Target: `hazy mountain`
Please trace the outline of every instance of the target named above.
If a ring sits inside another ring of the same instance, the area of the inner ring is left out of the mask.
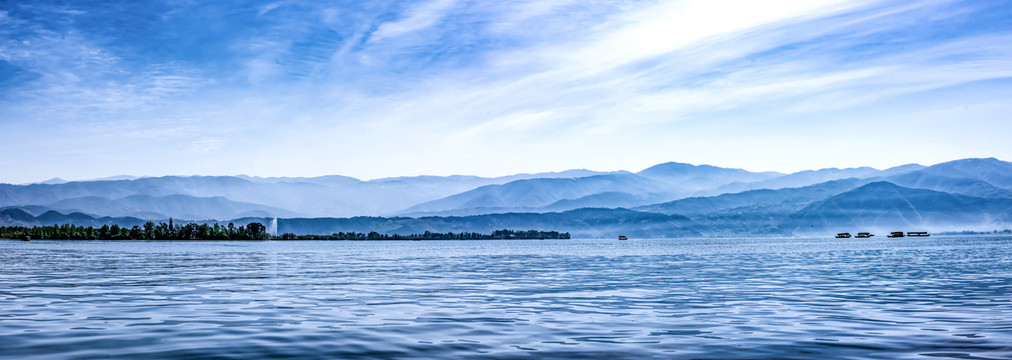
[[[166,196],[176,194],[196,196],[228,196],[228,193],[241,193],[252,188],[253,184],[247,181],[232,177],[189,177],[167,176],[156,178],[145,178],[129,180],[78,181],[61,184],[42,184],[18,185],[0,184],[0,204],[9,205],[36,205],[47,204],[66,199],[91,196],[115,199],[133,195]]]
[[[614,174],[610,175],[600,175],[578,178],[534,179],[513,181],[502,185],[488,185],[441,199],[427,202],[407,208],[404,213],[431,212],[477,208],[537,208],[544,207],[565,199],[575,199],[604,192],[653,193],[666,188],[665,184],[634,174]]]
[[[864,179],[841,179],[804,187],[773,190],[765,189],[716,196],[687,198],[664,203],[633,208],[640,211],[686,215],[701,227],[701,232],[706,236],[777,235],[791,235],[796,227],[792,218],[796,212],[813,203],[858,187],[869,181]]]
[[[459,217],[490,214],[517,213],[536,213],[551,212],[544,210],[544,207],[470,207],[472,208],[452,209],[437,211],[401,212],[394,216],[399,217],[410,217],[414,218],[425,217],[445,217],[450,216]]]
[[[0,211],[0,226],[40,226],[45,225],[50,226],[56,224],[71,224],[81,226],[87,226],[98,227],[115,224],[128,227],[143,225],[147,220],[129,217],[95,217],[85,214],[77,212],[65,214],[54,211],[48,211],[38,216],[34,216],[18,208],[7,208]]]
[[[1012,198],[1012,191],[1000,188],[981,180],[972,178],[943,176],[934,174],[929,172],[916,171],[911,173],[885,178],[888,181],[905,187],[926,189],[970,196],[988,198]]]
[[[37,184],[62,184],[67,182],[67,181],[58,177],[55,177],[50,179],[36,183]]]
[[[663,194],[634,194],[623,192],[601,192],[574,199],[563,199],[539,209],[541,211],[564,211],[585,208],[630,208],[646,204],[656,203],[658,201],[662,201],[667,197]]]
[[[650,167],[637,173],[638,175],[664,183],[677,188],[677,192],[689,194],[701,191],[710,190],[725,185],[737,182],[756,182],[778,177],[784,174],[773,172],[765,172],[755,173],[740,169],[724,168],[707,165],[695,165],[672,162],[668,162]]]
[[[261,209],[271,208],[286,210],[275,215],[280,216],[287,214],[303,214],[315,216],[329,216],[375,214],[397,210],[424,201],[438,198],[474,188],[473,180],[453,178],[435,181],[428,179],[376,181],[372,182],[350,181],[343,177],[322,177],[309,180],[301,179],[278,179],[256,182],[237,177],[222,176],[210,177],[199,176],[189,177],[168,176],[131,180],[73,182],[62,184],[0,185],[0,205],[14,206],[51,204],[64,200],[93,197],[116,199],[139,195],[154,197],[164,197],[172,195],[184,195],[198,198],[223,197],[230,201],[260,205]],[[201,214],[201,218],[226,214],[234,209],[222,202],[219,209],[203,208],[212,211]]]
[[[587,208],[630,208],[641,205],[654,203],[668,199],[671,195],[661,194],[633,194],[621,192],[600,192],[574,199],[566,199],[560,200],[546,206],[536,207],[532,206],[526,207],[517,206],[513,207],[472,207],[447,209],[436,211],[419,211],[403,212],[397,215],[412,217],[435,216],[465,216],[485,214],[494,214],[516,212],[529,212],[533,213],[556,212]]]
[[[600,175],[619,174],[627,174],[630,172],[621,170],[606,172],[583,169],[573,169],[564,171],[554,172],[528,173],[522,173],[494,178],[506,182],[525,179],[548,178],[576,178]]]
[[[116,180],[78,181],[65,183],[18,185],[0,184],[0,206],[45,205],[82,198],[96,204],[92,207],[81,205],[60,209],[94,209],[104,209],[96,203],[102,197],[106,208],[133,209],[129,206],[111,205],[109,201],[140,195],[159,198],[174,195],[181,195],[202,198],[222,197],[229,201],[269,212],[264,215],[285,216],[300,214],[315,216],[379,215],[403,209],[422,202],[438,199],[489,184],[498,184],[531,177],[549,178],[603,174],[587,170],[570,170],[556,173],[520,174],[496,178],[486,178],[474,176],[424,176],[389,178],[366,181],[339,175],[312,177],[275,177],[267,178],[244,176],[171,176]],[[210,218],[232,213],[237,209],[235,204],[222,201],[213,204],[205,202],[191,207],[202,212],[186,211],[181,203],[170,211],[205,218]],[[115,213],[148,218],[158,216],[162,211],[150,210],[154,203],[136,210],[120,211]]]
[[[696,204],[703,214],[690,217],[620,209],[581,209],[563,212],[490,214],[459,217],[421,217],[279,218],[279,232],[291,232],[303,234],[325,234],[340,232],[420,233],[426,231],[449,232],[488,232],[498,229],[532,229],[570,232],[576,237],[597,237],[610,238],[620,235],[647,237],[792,235],[826,236],[838,232],[873,231],[881,236],[890,231],[1003,230],[1012,226],[1012,199],[985,199],[922,189],[905,188],[888,182],[873,182],[815,202],[798,211],[791,211],[799,203],[770,201],[766,196],[778,190],[759,190],[736,195],[757,200],[743,207],[735,197],[723,197],[717,204],[700,202],[704,198],[688,199],[680,205]],[[78,212],[66,214],[50,211],[37,216],[16,208],[0,209],[0,225],[44,225],[70,223],[85,226],[98,226],[115,223],[126,227],[142,224],[144,220],[130,217],[95,217]],[[271,218],[253,217],[221,221],[243,224],[253,221],[268,223]],[[831,192],[847,186],[845,180],[826,185],[822,191]],[[817,190],[810,188],[811,192],[783,193],[801,200]]]
[[[296,183],[300,182],[327,185],[348,185],[361,183],[363,181],[356,178],[338,175],[331,175],[315,177],[262,177],[243,175],[237,175],[235,177],[257,183]]]
[[[678,214],[688,216],[693,216],[723,212],[733,210],[753,212],[767,212],[773,210],[780,212],[793,212],[799,210],[812,203],[850,190],[865,184],[867,180],[857,179],[844,179],[831,181],[804,187],[773,190],[768,189],[745,191],[745,192],[706,197],[694,197],[634,208],[635,210],[668,214]]]
[[[917,164],[908,164],[883,170],[878,170],[870,167],[848,168],[843,169],[835,168],[828,168],[816,170],[806,170],[764,180],[751,182],[737,182],[728,184],[706,194],[713,195],[724,193],[736,193],[749,190],[762,189],[772,189],[795,188],[803,187],[829,181],[851,178],[861,179],[874,177],[893,176],[919,170],[924,167]]]
[[[942,163],[925,168],[919,171],[942,176],[969,178],[980,180],[1003,189],[1012,190],[1012,163],[1003,161],[993,158],[971,158]]]
[[[47,206],[54,209],[71,209],[86,213],[120,217],[133,217],[145,219],[163,219],[171,217],[186,219],[229,219],[247,216],[290,217],[302,215],[289,211],[256,204],[232,201],[222,197],[197,197],[179,194],[160,197],[145,195],[133,195],[118,199],[110,199],[92,196],[60,200]]]
[[[920,170],[926,168],[925,166],[918,164],[908,164],[894,167],[883,170],[877,174],[874,175],[877,177],[886,177],[900,175]]]
[[[1012,163],[1006,162],[992,158],[976,158],[951,161],[934,165],[904,174],[896,175],[884,178],[884,180],[908,187],[921,188],[954,193],[978,197],[1012,197]]]
[[[482,186],[505,184],[512,181],[531,179],[566,179],[575,177],[620,174],[627,172],[600,172],[580,169],[566,171],[528,174],[520,174],[491,178],[463,175],[441,176],[421,176],[384,178],[362,182],[349,189],[349,194],[343,195],[345,199],[353,199],[357,203],[367,206],[370,211],[353,213],[337,214],[332,215],[355,215],[388,214],[395,213],[412,206],[425,202],[435,200],[475,189]]]
[[[751,181],[770,178],[782,174],[776,173],[754,173],[739,169],[730,169],[704,165],[699,166],[671,162],[653,166],[635,174],[620,173],[573,178],[543,178],[515,181],[500,185],[491,185],[410,207],[399,214],[404,214],[472,212],[476,209],[486,209],[496,212],[523,211],[556,211],[587,207],[605,207],[610,208],[634,206],[686,196],[704,189],[709,189],[735,181]]]
[[[110,176],[101,178],[93,179],[89,180],[92,181],[97,181],[118,180],[132,180],[140,178],[141,177],[129,175],[114,175],[116,176]]]
[[[17,209],[27,213],[33,216],[37,216],[48,211],[57,210],[52,208],[44,206],[36,205],[29,205],[27,206],[20,206],[4,207],[0,208],[0,210],[13,209]]]
[[[472,188],[492,184],[500,184],[517,180],[540,178],[567,178],[609,174],[611,172],[600,172],[583,169],[575,169],[558,172],[530,173],[524,173],[498,177],[483,177],[467,175],[433,176],[427,175],[413,176],[391,177],[365,181],[351,177],[338,175],[330,175],[315,177],[262,177],[243,175],[237,175],[236,177],[259,183],[292,183],[301,182],[328,185],[350,185],[366,183],[382,184],[387,183],[412,183],[434,185],[453,185]],[[627,172],[614,172],[618,174]]]
[[[812,204],[799,212],[795,217],[797,228],[796,233],[836,231],[870,231],[884,233],[891,231],[933,231],[975,229],[993,229],[1010,226],[1002,216],[1012,208],[1012,199],[985,199],[922,189],[912,189],[886,182],[875,182]]]
[[[18,224],[35,221],[90,221],[96,224],[122,218],[131,223],[141,219],[207,219],[291,217],[297,216],[368,220],[369,226],[387,224],[425,231],[424,226],[464,226],[457,222],[480,221],[473,226],[500,224],[503,219],[524,219],[511,224],[545,225],[547,230],[561,230],[548,221],[559,221],[587,234],[594,234],[578,216],[586,216],[602,229],[635,233],[635,221],[644,220],[642,234],[663,234],[662,226],[650,225],[673,216],[689,216],[693,225],[663,236],[686,234],[685,229],[705,235],[717,235],[819,233],[838,230],[835,226],[922,226],[928,229],[1003,229],[1011,226],[1012,210],[1006,203],[1012,199],[1012,163],[991,158],[956,160],[927,167],[911,164],[880,171],[871,168],[825,169],[788,174],[748,172],[744,170],[674,163],[659,164],[636,173],[622,172],[603,173],[581,170],[488,178],[464,175],[395,177],[366,181],[339,175],[314,177],[176,176],[21,185],[0,184],[0,224]],[[422,218],[357,218],[352,216],[398,213]],[[771,187],[724,193],[733,188]],[[581,208],[612,208],[590,212]],[[492,213],[503,217],[481,217]]]
[[[0,226],[36,226],[40,225],[34,215],[18,208],[5,208],[0,211]]]

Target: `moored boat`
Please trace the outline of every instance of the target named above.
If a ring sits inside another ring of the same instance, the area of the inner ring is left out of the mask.
[[[839,238],[850,238],[851,236],[851,234],[849,233],[839,233],[834,237]]]
[[[621,235],[618,238],[618,240],[628,240],[627,236]]]
[[[907,232],[906,236],[911,237],[926,237],[931,236],[927,233],[929,232]]]
[[[23,241],[31,241],[31,237],[27,235],[23,235],[20,240]]]
[[[875,235],[868,232],[859,232],[856,236],[856,238],[869,238],[874,236]]]
[[[904,237],[904,233],[901,231],[897,232],[892,232],[886,237],[893,238],[900,238]]]

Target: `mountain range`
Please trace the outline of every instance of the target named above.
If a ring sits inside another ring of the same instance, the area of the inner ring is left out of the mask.
[[[463,175],[399,177],[366,181],[339,175],[312,177],[196,176],[131,177],[123,176],[85,181],[52,180],[28,185],[0,184],[0,225],[31,225],[61,223],[99,226],[113,223],[128,226],[172,218],[198,222],[262,221],[280,218],[277,230],[318,235],[341,231],[400,233],[464,231],[487,232],[500,228],[569,231],[575,236],[612,237],[621,234],[643,237],[784,235],[814,235],[841,232],[988,230],[1012,228],[1012,163],[992,158],[972,158],[926,166],[910,164],[883,170],[866,167],[843,169],[830,168],[785,174],[668,162],[639,171],[600,172],[580,170],[489,178]]]

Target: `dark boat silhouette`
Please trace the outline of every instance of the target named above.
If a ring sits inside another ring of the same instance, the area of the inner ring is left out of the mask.
[[[900,238],[904,237],[904,233],[901,231],[899,232],[892,232],[886,237],[893,238]]]
[[[927,233],[929,232],[907,232],[906,236],[911,237],[926,237],[931,236]]]
[[[622,235],[621,234],[618,238],[618,240],[628,240],[628,238],[626,236]]]
[[[23,241],[31,241],[31,237],[27,235],[23,235],[20,240]]]
[[[849,233],[839,233],[834,237],[839,238],[850,238],[851,236],[851,234]]]
[[[875,236],[875,235],[868,232],[859,232],[856,236],[856,238],[869,238]]]

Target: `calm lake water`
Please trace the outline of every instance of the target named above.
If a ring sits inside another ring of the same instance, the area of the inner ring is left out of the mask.
[[[1012,358],[1012,237],[933,237],[922,239],[735,239],[352,242],[280,242],[0,241],[0,359],[107,358],[481,358],[956,358],[961,359]]]

